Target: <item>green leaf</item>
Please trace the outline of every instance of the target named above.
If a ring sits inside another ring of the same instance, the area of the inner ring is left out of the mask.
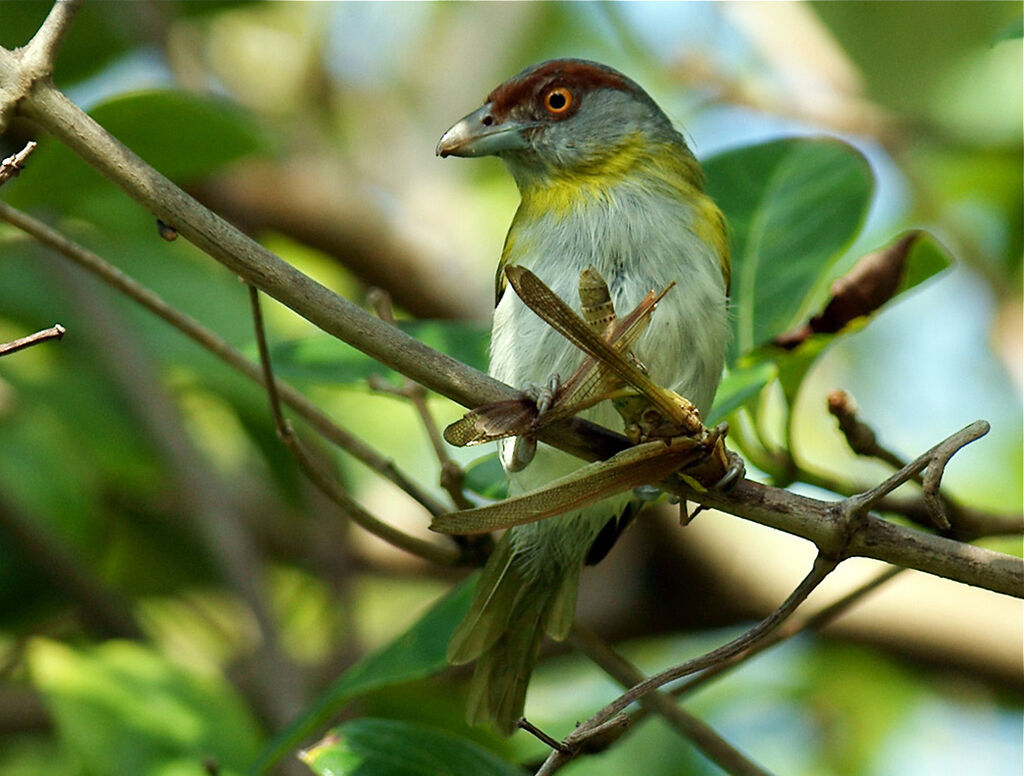
[[[470,491],[490,500],[499,500],[507,497],[508,487],[508,480],[497,453],[495,452],[477,459],[471,463],[465,470],[464,487]]]
[[[318,776],[523,776],[523,771],[505,762],[492,753],[469,741],[428,727],[391,720],[366,718],[349,721],[334,729],[320,742],[302,754],[301,758]]]
[[[254,719],[228,683],[214,675],[201,675],[185,670],[153,650],[134,643],[111,640],[97,647],[77,650],[53,641],[38,639],[31,644],[28,659],[32,681],[43,697],[65,746],[80,759],[88,773],[133,776],[169,773],[202,773],[202,760],[212,757],[227,768],[241,768],[259,748],[260,735]]]
[[[365,354],[330,336],[317,334],[303,339],[280,343],[272,347],[271,357],[276,371],[283,377],[325,383],[351,385],[363,384],[371,375],[384,375],[391,379],[397,374]],[[480,370],[486,370],[489,333],[488,327],[463,321],[441,320],[407,320],[397,322],[398,328],[433,348]]]
[[[759,394],[761,390],[777,376],[777,367],[769,361],[757,361],[752,363],[731,368],[723,379],[716,393],[714,406],[705,423],[711,428]]]
[[[447,644],[452,632],[467,612],[477,576],[474,574],[440,600],[406,632],[381,650],[365,657],[349,669],[322,695],[268,745],[249,769],[248,774],[260,774],[300,744],[302,740],[333,717],[344,706],[359,695],[391,685],[423,678],[444,670],[448,665],[446,657]]]
[[[120,95],[98,105],[90,113],[92,118],[159,172],[177,182],[185,182],[204,177],[225,164],[245,156],[270,151],[269,135],[260,130],[258,120],[234,104],[225,100],[183,92],[152,90]],[[89,199],[97,190],[108,185],[100,175],[65,146],[46,138],[31,158],[31,175],[23,175],[11,192],[11,204],[27,207],[44,204],[56,210],[69,209],[76,201]]]
[[[992,45],[994,46],[999,43],[1007,41],[1021,39],[1024,35],[1024,16],[1015,19],[1001,29],[992,39]]]
[[[860,230],[871,200],[874,182],[868,163],[854,148],[838,140],[795,138],[737,149],[714,157],[705,163],[709,192],[722,209],[730,225],[734,337],[729,362],[789,329],[810,302],[809,295]]]

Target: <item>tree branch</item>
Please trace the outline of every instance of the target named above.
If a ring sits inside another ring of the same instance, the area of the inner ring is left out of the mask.
[[[52,78],[57,53],[74,17],[82,5],[82,0],[56,0],[46,18],[35,35],[25,47],[20,50],[22,63],[27,70],[34,74],[35,78]]]
[[[25,161],[38,144],[34,141],[29,141],[22,150],[4,159],[0,164],[0,187],[10,179],[17,177],[24,168]]]
[[[516,396],[516,391],[390,327],[295,269],[205,208],[149,166],[74,105],[47,80],[26,83],[26,75],[17,56],[0,47],[0,123],[15,111],[36,121],[152,213],[228,268],[316,325],[421,384],[469,407]],[[1010,595],[1024,596],[1024,563],[1019,559],[904,528],[867,516],[851,537],[848,523],[839,516],[842,507],[743,480],[725,492],[692,493],[678,485],[666,485],[685,498],[809,539],[827,554],[858,555],[875,558]],[[577,419],[545,428],[539,439],[588,460],[605,458],[628,445],[626,438]]]

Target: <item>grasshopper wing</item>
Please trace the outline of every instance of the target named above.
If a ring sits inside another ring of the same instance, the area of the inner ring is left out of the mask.
[[[695,409],[689,401],[675,393],[656,384],[643,372],[624,357],[622,353],[596,334],[591,329],[573,310],[530,271],[519,266],[507,266],[505,270],[506,277],[524,303],[560,333],[589,355],[599,360],[603,366],[617,374],[620,378],[644,394],[665,417],[674,419],[682,427],[699,434],[704,428]]]
[[[457,447],[469,446],[497,440],[505,437],[528,433],[533,426],[538,416],[536,404],[525,396],[491,403],[476,408],[445,428],[443,435],[446,441]]]
[[[609,459],[588,464],[540,489],[487,506],[440,515],[430,525],[431,530],[447,534],[477,534],[537,521],[594,503],[615,494],[646,484],[656,483],[705,454],[697,440],[680,436],[667,444],[663,441],[655,441],[627,448]]]

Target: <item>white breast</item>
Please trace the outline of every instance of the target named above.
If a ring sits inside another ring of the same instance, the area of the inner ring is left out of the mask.
[[[514,245],[508,262],[529,268],[575,309],[580,310],[577,286],[580,273],[592,263],[607,281],[617,313],[624,316],[650,291],[659,291],[672,282],[676,284],[656,308],[650,325],[633,349],[655,381],[691,399],[706,417],[721,375],[728,335],[726,296],[717,253],[698,238],[692,225],[693,212],[674,202],[624,184],[611,191],[607,200],[580,206],[564,218],[546,215],[529,224],[513,223]],[[554,372],[567,379],[583,359],[583,354],[526,307],[508,287],[494,313],[490,372],[494,377],[519,388],[529,382],[542,383]],[[598,409],[593,420],[614,425],[614,412]]]

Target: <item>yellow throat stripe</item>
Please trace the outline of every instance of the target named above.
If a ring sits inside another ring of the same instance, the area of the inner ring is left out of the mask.
[[[727,287],[730,279],[730,261],[724,218],[715,204],[703,191],[703,173],[696,159],[688,154],[680,153],[678,146],[647,143],[639,131],[627,137],[617,148],[595,160],[592,164],[569,171],[561,170],[537,180],[522,190],[522,201],[507,237],[498,271],[496,293],[499,298],[504,288],[502,269],[514,250],[516,223],[534,223],[545,215],[560,220],[568,217],[580,209],[596,204],[606,204],[611,200],[613,188],[629,181],[649,180],[652,184],[674,193],[682,204],[694,209],[693,227],[698,238],[715,249]]]

